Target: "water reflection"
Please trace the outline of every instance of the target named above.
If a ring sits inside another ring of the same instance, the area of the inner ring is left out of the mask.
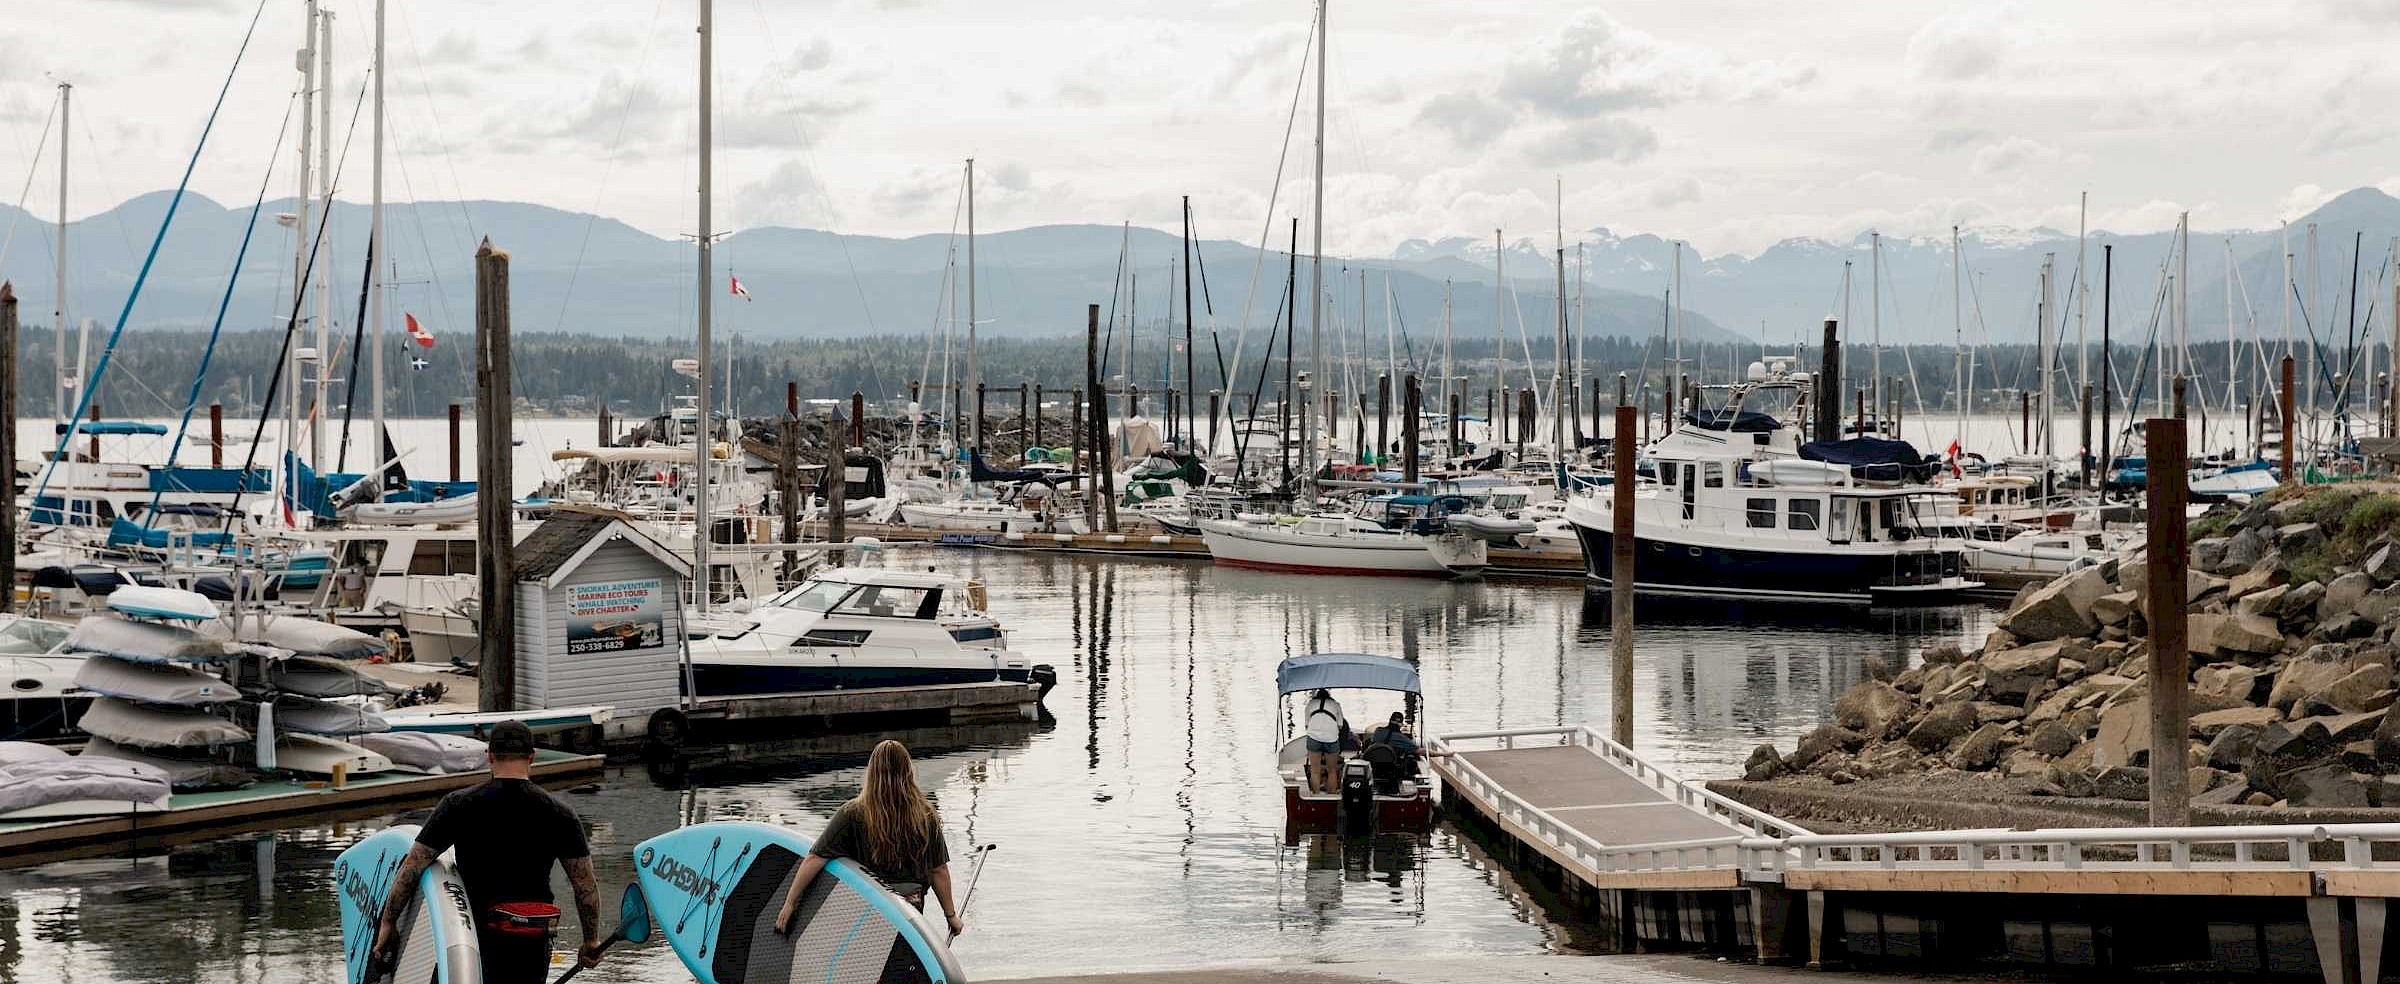
[[[1013,647],[1061,669],[1047,723],[904,731],[956,852],[973,843],[999,843],[974,899],[959,957],[979,977],[998,977],[1259,961],[1435,957],[1582,947],[1574,915],[1507,876],[1469,835],[1450,827],[1353,843],[1328,835],[1285,846],[1281,797],[1271,763],[1289,712],[1274,696],[1273,668],[1284,657],[1321,649],[1387,653],[1419,665],[1426,689],[1419,715],[1432,733],[1583,722],[1606,727],[1611,686],[1606,598],[1571,582],[1434,582],[1273,574],[1193,564],[979,551],[893,552],[889,563],[932,564],[984,580]],[[385,812],[363,820],[102,852],[0,872],[0,981],[338,981],[331,857],[363,832],[422,815]],[[1635,664],[1636,733],[1643,750],[1691,776],[1728,776],[1757,741],[1786,743],[1818,723],[1870,654],[1897,663],[1933,640],[1979,638],[1990,619],[1980,608],[1868,613],[1810,609],[1729,613],[1643,607]],[[605,895],[630,879],[632,845],[683,823],[734,818],[782,822],[812,834],[858,788],[872,738],[755,737],[655,771],[633,764],[567,797],[588,822]],[[598,983],[684,979],[671,954],[654,945],[625,951],[582,979]],[[1385,698],[1365,698],[1351,712],[1360,721],[1393,709]]]

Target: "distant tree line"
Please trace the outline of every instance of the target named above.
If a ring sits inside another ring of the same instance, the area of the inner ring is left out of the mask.
[[[940,342],[920,335],[763,341],[747,339],[720,349],[713,370],[720,394],[729,375],[736,408],[749,416],[780,413],[789,382],[807,399],[840,398],[859,391],[873,400],[904,398],[915,381],[929,405],[945,377],[969,400],[967,354],[955,344],[945,357]],[[603,402],[621,416],[648,417],[693,391],[693,379],[674,370],[674,361],[694,356],[688,341],[526,331],[513,339],[514,391],[521,412],[591,416]],[[96,398],[107,416],[168,417],[181,412],[208,346],[205,331],[134,330],[112,354]],[[387,414],[440,417],[451,403],[473,406],[472,339],[465,333],[444,335],[422,349],[395,331],[385,362]],[[1085,384],[1086,339],[1065,337],[984,340],[973,359],[981,379],[995,392],[1025,384],[1062,392]],[[210,356],[199,404],[222,403],[230,415],[254,415],[267,400],[285,335],[275,330],[224,333]],[[1481,411],[1485,390],[1550,386],[1554,340],[1456,341],[1449,353],[1449,368],[1469,410]],[[1218,373],[1237,353],[1234,338],[1196,339],[1195,388],[1203,394],[1222,389],[1267,403],[1277,399],[1285,379],[1282,341],[1260,332],[1244,347],[1229,387]],[[1619,373],[1655,399],[1670,388],[1674,349],[1657,338],[1592,337],[1583,341],[1581,376],[1611,402]],[[1958,362],[1948,346],[1889,346],[1880,355],[1881,373],[1910,412],[1950,410]],[[1437,401],[1444,360],[1438,344],[1347,353],[1328,339],[1326,375],[1336,390],[1374,392],[1376,376],[1393,366],[1422,378],[1429,408]],[[2007,345],[1972,350],[1974,411],[2014,412],[2021,393],[2040,389],[2033,346]],[[1184,388],[1185,356],[1150,338],[1129,348],[1121,334],[1109,344],[1102,370],[1112,391],[1132,384],[1146,394]],[[54,333],[31,326],[21,329],[17,361],[20,416],[49,417],[56,406]],[[1765,350],[1754,344],[1684,344],[1684,369],[1706,383],[1726,383],[1766,356],[1791,357],[1812,372],[1819,361],[1814,348]],[[2148,406],[2160,398],[2155,360],[2141,349],[2119,346],[2113,356],[2117,407],[2136,394]],[[2191,388],[2215,408],[2225,404],[2227,345],[2194,345]],[[2346,365],[2366,366],[2368,353],[2327,348],[2319,365],[2300,352],[2300,381],[2328,399]],[[2258,347],[2241,345],[2241,403],[2270,390],[2274,366],[2262,366]],[[338,418],[351,394],[347,339],[338,341],[326,414]],[[1870,384],[1878,356],[1865,346],[1846,348],[1844,378],[1851,389]],[[2062,413],[2076,405],[2076,352],[2061,352],[2054,393]],[[2372,377],[2350,388],[2360,407],[2380,392]],[[1308,370],[1308,345],[1292,346],[1296,371]],[[356,415],[368,413],[368,387],[356,386]],[[304,414],[316,396],[313,379],[300,390]],[[2389,364],[2380,345],[2371,357],[2379,376]],[[2100,366],[2095,345],[2086,360],[2097,385]],[[93,339],[90,358],[98,362],[102,339]]]

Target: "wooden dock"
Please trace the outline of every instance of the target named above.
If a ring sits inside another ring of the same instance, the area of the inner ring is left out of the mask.
[[[2206,966],[2221,974],[2319,972],[2328,984],[2376,981],[2386,964],[2388,900],[2400,896],[2400,823],[1946,831],[1820,835],[1678,779],[1586,727],[1555,727],[1441,736],[1430,743],[1445,803],[1497,833],[1505,857],[1588,907],[1620,949],[1704,949],[1751,952],[1763,962],[1805,959],[1813,967],[1854,963],[1899,969],[2012,967],[2080,971]]]
[[[42,821],[0,822],[0,867],[45,860],[56,851],[82,845],[115,844],[167,834],[281,827],[321,822],[337,814],[366,809],[379,813],[433,800],[450,791],[479,783],[490,777],[487,769],[436,775],[394,771],[350,779],[341,789],[322,782],[272,781],[237,789],[173,794],[166,809],[119,815]],[[546,785],[571,784],[597,776],[606,764],[602,757],[541,749],[533,766],[533,777]]]
[[[862,688],[822,692],[763,694],[701,699],[681,710],[667,709],[653,713],[646,731],[648,743],[656,750],[675,751],[688,745],[692,728],[752,724],[774,721],[832,724],[845,719],[909,719],[951,725],[1006,721],[1038,721],[1044,688],[1040,683],[994,682],[879,688]]]

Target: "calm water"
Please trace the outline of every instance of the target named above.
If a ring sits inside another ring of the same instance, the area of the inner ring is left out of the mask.
[[[1049,723],[911,731],[923,783],[937,796],[955,852],[969,842],[996,842],[958,954],[978,977],[1166,966],[1572,950],[1580,942],[1453,829],[1353,846],[1316,838],[1287,847],[1270,763],[1281,725],[1271,679],[1280,658],[1311,650],[1362,650],[1408,656],[1423,668],[1433,731],[1607,721],[1606,599],[1570,582],[1422,582],[1267,574],[1180,563],[944,551],[888,554],[886,563],[941,564],[983,578],[1016,646],[1061,670]],[[0,870],[0,981],[340,981],[340,949],[329,867],[341,847],[407,813]],[[1897,661],[1936,639],[1980,637],[1991,616],[1979,608],[1950,608],[1796,624],[1788,611],[1739,626],[1651,615],[1640,637],[1635,679],[1638,742],[1691,777],[1728,776],[1758,741],[1784,743],[1817,723],[1869,654]],[[867,740],[817,739],[747,745],[674,781],[633,765],[568,798],[590,823],[605,896],[612,900],[629,876],[632,845],[681,823],[714,818],[771,819],[814,832],[859,783]],[[622,953],[585,978],[597,982],[686,980],[671,953],[656,945]],[[1353,696],[1353,719],[1389,712],[1388,702]]]

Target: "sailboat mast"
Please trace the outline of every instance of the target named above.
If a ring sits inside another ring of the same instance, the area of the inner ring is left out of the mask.
[[[1971,398],[1965,378],[1965,347],[1963,343],[1963,268],[1959,227],[1954,224],[1952,232],[1953,276],[1954,357],[1955,396],[1957,423],[1953,442],[1964,455],[1964,437]]]
[[[1452,353],[1452,283],[1446,279],[1444,285],[1442,339],[1443,362],[1442,366],[1443,386],[1443,405],[1445,414],[1454,396],[1454,371]],[[1454,456],[1458,453],[1457,447],[1450,447],[1448,453]]]
[[[1326,49],[1330,0],[1318,0],[1317,23],[1318,27],[1313,195],[1312,219],[1311,312],[1310,318],[1312,375],[1322,384],[1324,378],[1321,326],[1323,304],[1322,249],[1327,73],[1328,56]],[[1316,472],[1316,447],[1310,422],[1313,418],[1313,407],[1304,404],[1299,409],[1303,426],[1303,472],[1311,477],[1313,498],[1313,477]]]
[[[1566,398],[1567,335],[1568,329],[1565,288],[1565,256],[1563,230],[1563,178],[1554,178],[1556,290],[1557,338],[1555,349],[1551,392],[1553,429],[1552,440],[1552,460],[1554,467],[1564,463],[1564,447],[1568,402]]]
[[[1494,361],[1499,398],[1504,401],[1509,399],[1509,389],[1506,379],[1505,339],[1506,281],[1504,269],[1505,257],[1503,230],[1495,228],[1495,315],[1494,334],[1496,355]]]
[[[976,241],[974,199],[974,158],[966,160],[967,269],[966,283],[967,303],[966,341],[967,371],[965,394],[977,393],[980,381],[977,346]],[[971,413],[970,448],[978,455],[981,451],[982,429],[981,408],[979,404]]]
[[[1873,375],[1868,387],[1874,399],[1874,406],[1879,413],[1882,406],[1882,387],[1884,378],[1881,372],[1880,305],[1880,231],[1871,232],[1870,251],[1871,371]]]
[[[331,130],[333,82],[332,52],[334,11],[320,9],[317,14],[318,88],[324,98],[318,99],[318,158],[319,213],[329,219],[332,211],[334,182]],[[329,416],[329,374],[333,361],[329,345],[332,317],[331,262],[316,263],[317,374],[314,407],[310,426],[311,444],[310,459],[322,468],[324,433]]]
[[[1195,411],[1197,400],[1195,369],[1197,352],[1194,346],[1193,307],[1192,216],[1188,195],[1182,198],[1183,221],[1184,341],[1183,347],[1185,359],[1183,406],[1185,420],[1183,429],[1187,450],[1198,452],[1202,446],[1196,431],[1197,417]],[[1210,420],[1213,432],[1215,420]]]
[[[54,309],[54,347],[60,384],[54,388],[57,405],[55,424],[64,428],[71,410],[64,381],[69,379],[65,354],[68,308],[66,298],[68,259],[68,183],[72,84],[63,81],[58,84],[59,100],[60,136],[58,155],[59,173]],[[77,365],[76,399],[80,400],[82,365]]]
[[[291,316],[297,320],[307,309],[304,304],[310,285],[310,248],[315,227],[313,219],[313,145],[317,80],[315,40],[318,29],[318,6],[316,0],[308,0],[304,5],[303,45],[295,60],[301,75],[300,131],[297,146],[296,191],[294,198],[294,247]],[[299,389],[308,382],[301,374],[302,359],[298,350],[286,347],[282,369],[287,375],[285,421],[281,450],[287,463],[278,467],[289,497],[296,476],[289,462],[299,454]],[[312,460],[316,457],[312,430]]]
[[[2078,245],[2073,291],[2076,303],[2077,339],[2077,394],[2089,390],[2091,382],[2088,363],[2088,291],[2085,279],[2088,229],[2088,191],[2079,193]],[[2090,449],[2084,447],[2078,454],[2088,453]]]
[[[695,609],[705,614],[711,598],[709,487],[711,456],[714,434],[710,422],[710,387],[712,371],[713,263],[712,199],[713,183],[713,0],[699,0],[698,163],[697,296],[697,368],[695,409],[698,416],[695,445],[694,508],[694,575],[696,579]]]
[[[2041,384],[2039,400],[2042,410],[2039,434],[2040,441],[2038,453],[2043,457],[2045,470],[2052,453],[2053,442],[2051,422],[2053,371],[2056,362],[2053,336],[2048,327],[2052,301],[2055,253],[2045,253],[2039,277],[2039,294],[2037,304],[2037,356],[2040,361],[2039,373]],[[2043,490],[2047,493],[2048,483],[2046,477]]]
[[[371,59],[372,91],[370,203],[369,280],[370,307],[368,372],[371,378],[370,401],[374,436],[370,440],[376,460],[382,460],[386,428],[386,403],[384,366],[386,306],[383,272],[389,261],[384,239],[384,189],[386,9],[387,0],[376,0],[373,31],[374,45]],[[495,408],[477,407],[477,413],[498,412]],[[385,483],[379,475],[378,488]]]

